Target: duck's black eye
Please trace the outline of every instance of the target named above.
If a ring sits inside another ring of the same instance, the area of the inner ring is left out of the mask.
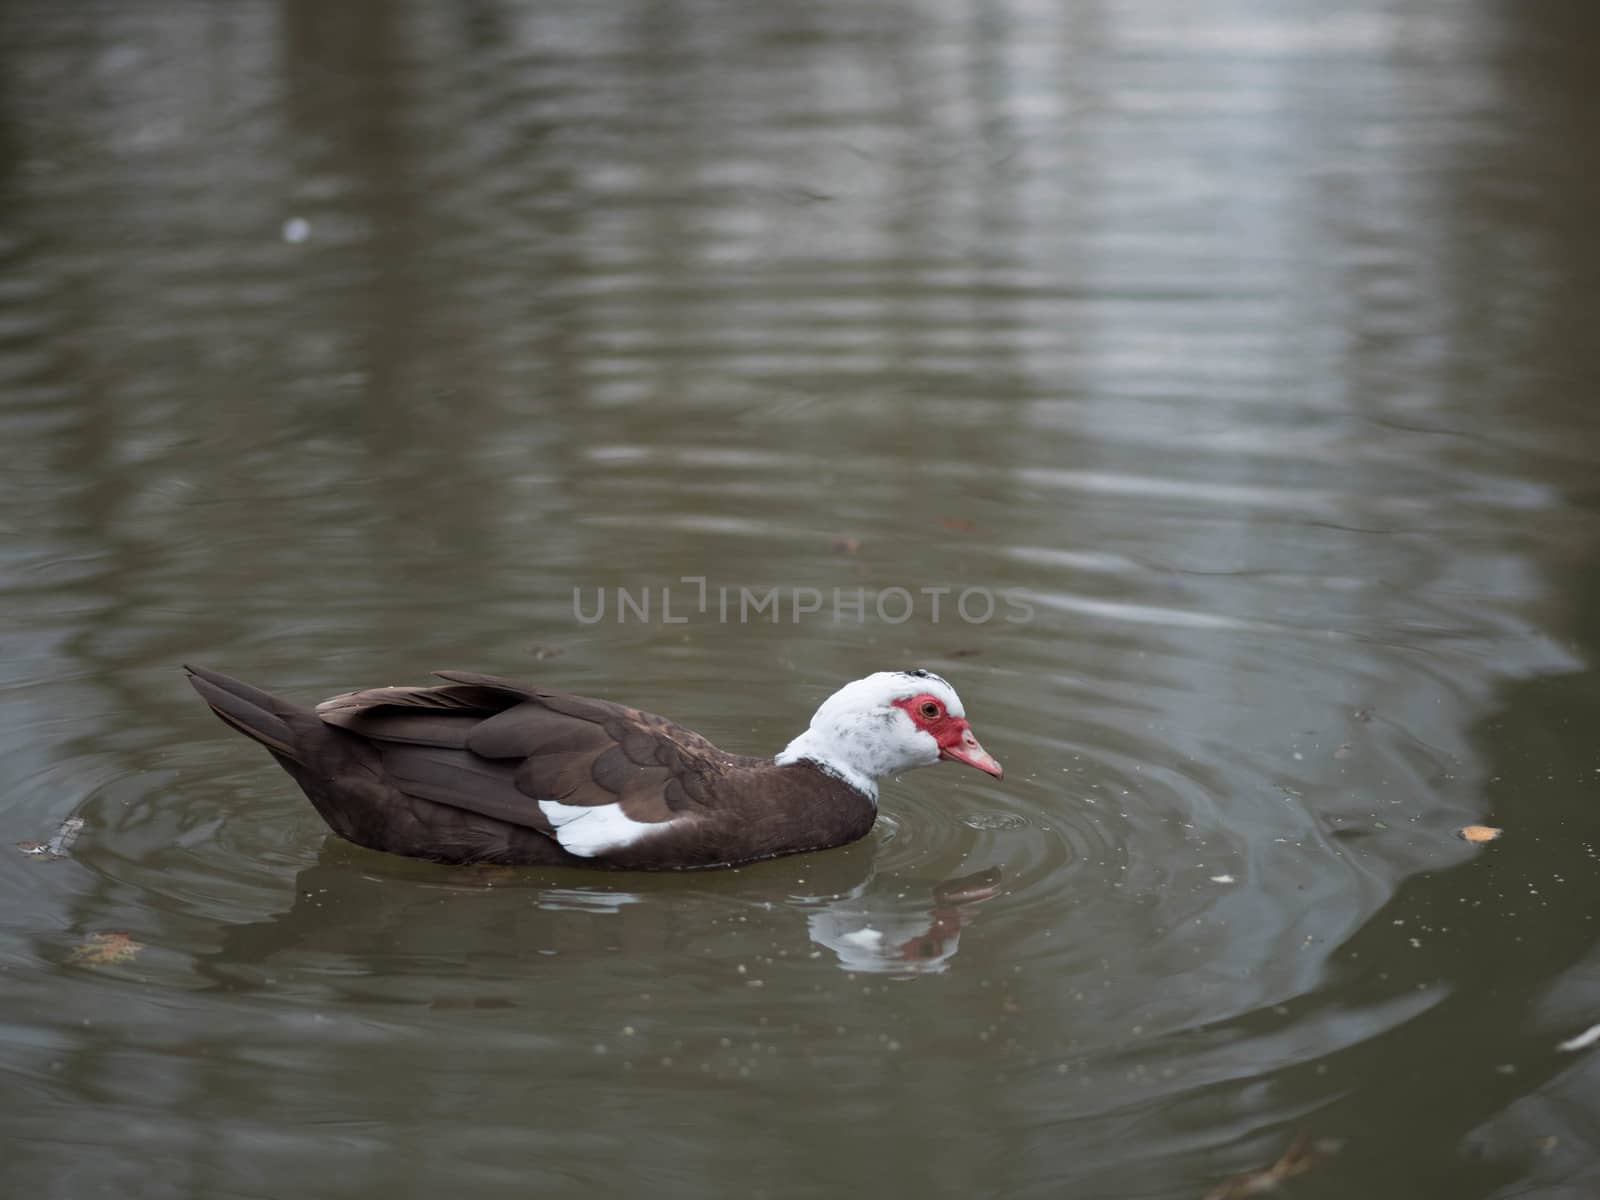
[[[929,677],[929,673],[926,669],[918,668],[907,673],[912,676],[920,678],[925,678]]]
[[[932,701],[924,701],[920,707],[920,711],[923,717],[930,720],[935,719],[940,715],[940,708],[938,704]]]

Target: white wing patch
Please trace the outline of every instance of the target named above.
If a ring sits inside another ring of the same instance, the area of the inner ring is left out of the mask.
[[[672,821],[652,823],[634,821],[623,813],[620,804],[614,803],[590,806],[570,805],[557,801],[542,800],[537,802],[541,811],[553,826],[557,840],[564,850],[576,856],[590,858],[631,845],[670,826]]]

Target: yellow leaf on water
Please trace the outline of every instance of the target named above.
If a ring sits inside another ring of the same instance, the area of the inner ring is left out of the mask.
[[[70,963],[95,965],[117,963],[132,961],[145,946],[133,940],[126,932],[105,932],[91,934],[89,940],[78,945],[69,959]]]
[[[1457,835],[1467,841],[1474,843],[1482,843],[1491,841],[1500,837],[1503,831],[1499,828],[1485,825],[1468,825],[1457,831]]]

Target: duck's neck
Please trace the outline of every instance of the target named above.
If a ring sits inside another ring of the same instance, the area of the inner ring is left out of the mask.
[[[809,728],[790,742],[788,746],[775,757],[774,761],[781,766],[807,760],[825,773],[841,780],[866,797],[876,807],[878,799],[878,789],[875,775],[867,773],[856,761],[859,756],[851,751],[856,749],[849,741],[825,734],[814,728]]]

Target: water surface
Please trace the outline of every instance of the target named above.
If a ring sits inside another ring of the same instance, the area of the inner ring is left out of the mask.
[[[807,3],[55,5],[23,0],[0,14],[0,917],[4,1172],[30,1195],[947,1196],[1191,1198],[1276,1158],[1299,1130],[1343,1146],[1283,1190],[1304,1197],[1581,1197],[1595,1187],[1596,1059],[1555,1047],[1600,1018],[1596,940],[1600,706],[1595,308],[1600,269],[1589,11],[1579,5],[1219,3]],[[453,666],[519,676],[668,713],[739,752],[778,749],[837,683],[885,667],[927,666],[951,679],[1005,780],[945,766],[887,785],[875,834],[851,848],[692,878],[433,867],[339,844],[269,759],[218,724],[181,682],[189,659],[305,700]],[[724,619],[683,579],[783,596],[779,618]],[[1031,619],[964,619],[954,602],[967,589],[1025,596]],[[650,617],[582,621],[573,599],[653,595]],[[76,815],[85,826],[63,858],[12,852]],[[1484,847],[1454,836],[1471,822],[1506,830]]]

